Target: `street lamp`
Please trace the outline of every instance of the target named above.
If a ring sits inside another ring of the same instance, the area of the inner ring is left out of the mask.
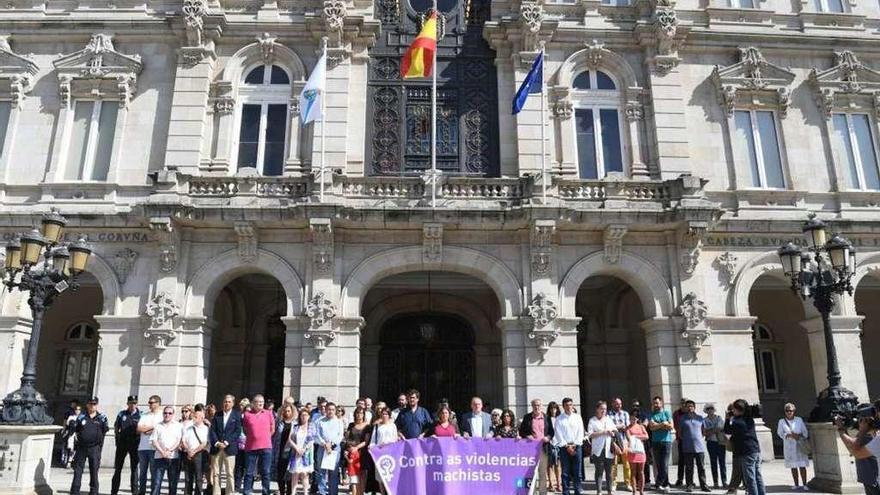
[[[91,251],[83,239],[67,244],[61,244],[63,229],[68,221],[54,210],[42,218],[40,231],[34,230],[17,236],[7,244],[4,270],[0,279],[10,290],[15,288],[29,293],[28,302],[34,318],[20,388],[8,394],[3,400],[3,409],[0,415],[0,424],[50,424],[54,421],[47,409],[46,399],[36,389],[36,360],[43,318],[56,297],[67,289],[75,290],[79,287],[75,280],[86,268]]]
[[[790,242],[780,247],[778,251],[785,275],[791,279],[791,288],[804,299],[811,298],[822,319],[826,351],[828,387],[820,392],[817,398],[817,404],[810,416],[810,422],[830,422],[835,415],[854,411],[859,403],[853,392],[842,386],[837,354],[830,322],[830,316],[835,304],[835,297],[847,293],[852,295],[853,291],[851,280],[855,270],[855,250],[850,242],[837,234],[833,234],[829,240],[824,222],[812,214],[802,228],[808,245],[803,250]]]

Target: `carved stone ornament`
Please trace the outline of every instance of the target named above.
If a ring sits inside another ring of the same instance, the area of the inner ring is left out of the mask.
[[[442,261],[443,223],[425,223],[423,226],[423,243],[422,258],[424,263],[438,263]]]
[[[235,100],[230,96],[225,96],[216,99],[214,103],[215,107],[215,112],[221,115],[225,115],[232,114],[235,108]]]
[[[699,258],[704,240],[708,229],[708,225],[704,223],[693,223],[682,232],[680,240],[680,263],[682,271],[688,275],[693,274],[698,263]]]
[[[159,349],[165,349],[170,342],[175,338],[176,332],[174,328],[173,319],[180,314],[180,308],[170,296],[164,292],[159,292],[147,303],[145,315],[149,317],[149,326],[144,332],[145,342],[152,347]]]
[[[53,61],[59,83],[59,93],[63,106],[69,106],[72,100],[78,98],[118,100],[120,107],[126,108],[136,91],[137,77],[144,68],[139,55],[125,55],[115,50],[111,36],[100,33],[93,35],[84,49],[61,57]]]
[[[257,230],[252,222],[242,221],[238,221],[234,223],[234,229],[238,239],[238,254],[241,260],[246,263],[254,262],[258,255],[258,247]]]
[[[332,224],[330,218],[314,218],[310,220],[310,229],[312,244],[313,261],[315,270],[319,273],[329,273],[333,265],[334,251],[334,240]]]
[[[592,42],[585,45],[587,50],[586,56],[587,66],[591,68],[596,68],[599,66],[604,55],[608,50],[605,49],[603,44],[594,39]]]
[[[728,67],[716,66],[713,70],[711,78],[716,87],[719,102],[728,117],[732,117],[741,95],[745,98],[744,102],[775,108],[779,111],[780,117],[784,118],[790,105],[790,86],[796,76],[793,72],[768,62],[756,47],[740,47],[740,61]]]
[[[567,99],[561,99],[553,102],[551,109],[554,118],[561,120],[566,120],[571,118],[573,114],[573,105],[571,101]]]
[[[685,319],[686,328],[691,329],[700,325],[705,319],[708,313],[707,305],[693,292],[690,292],[682,298],[682,302],[678,307],[679,314]]]
[[[0,98],[9,100],[13,108],[19,107],[26,93],[30,92],[35,76],[38,71],[37,65],[29,59],[14,53],[10,45],[8,36],[0,36]]]
[[[738,258],[737,256],[730,252],[724,252],[716,258],[716,262],[722,272],[725,276],[726,283],[730,286],[732,286],[735,280]]]
[[[834,52],[834,66],[823,71],[813,68],[808,77],[809,83],[814,92],[816,101],[826,119],[830,119],[834,110],[843,108],[872,109],[876,114],[880,114],[880,105],[876,104],[880,90],[880,72],[876,71],[865,66],[852,51],[848,51]]]
[[[558,313],[556,306],[545,294],[539,293],[533,299],[527,309],[529,315],[532,319],[534,323],[533,329],[527,335],[529,339],[533,341],[541,354],[546,353],[558,336],[558,331],[554,328],[547,328],[550,323],[557,317]]]
[[[711,335],[711,331],[707,329],[686,329],[681,332],[682,338],[687,342],[691,350],[696,354],[698,353],[706,341],[708,340]]]
[[[324,0],[321,15],[328,33],[335,33],[335,35],[337,45],[341,43],[342,33],[345,19],[347,15],[347,8],[345,0]]]
[[[623,239],[628,230],[626,225],[612,225],[607,226],[604,232],[604,253],[603,257],[605,261],[611,264],[615,264],[619,263],[622,252],[622,245]]]
[[[644,114],[643,105],[638,101],[628,101],[625,106],[624,111],[627,121],[640,121],[644,119]]]
[[[178,234],[169,217],[155,217],[150,219],[150,227],[154,234],[159,245],[159,268],[162,273],[170,273],[177,267],[177,248]]]
[[[519,16],[523,27],[524,35],[524,50],[529,51],[537,51],[539,48],[539,35],[545,15],[541,0],[525,0],[520,5],[520,11]]]
[[[121,285],[124,285],[128,277],[131,272],[138,257],[139,253],[129,248],[124,248],[116,252],[111,262],[113,268],[118,280]]]
[[[204,43],[204,18],[208,12],[207,0],[184,0],[182,8],[186,29],[187,40],[188,46],[201,47]]]
[[[536,220],[531,229],[530,235],[531,267],[534,273],[543,275],[547,273],[552,265],[553,241],[556,225],[555,221],[551,220]]]
[[[273,36],[268,33],[263,33],[255,38],[258,43],[264,63],[269,64],[273,62],[275,55],[275,49],[277,45],[277,37]]]
[[[306,308],[305,314],[309,319],[310,325],[304,334],[304,338],[311,344],[318,355],[322,354],[326,347],[330,343],[335,339],[336,335],[330,326],[330,322],[337,314],[335,305],[330,300],[326,298],[324,292],[318,292],[315,296],[310,299]]]

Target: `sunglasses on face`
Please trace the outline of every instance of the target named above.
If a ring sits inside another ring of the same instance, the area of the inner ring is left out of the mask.
[[[158,402],[154,401],[149,401],[148,404],[153,405],[151,404],[155,404]]]
[[[163,415],[173,415],[173,412],[163,412]]]

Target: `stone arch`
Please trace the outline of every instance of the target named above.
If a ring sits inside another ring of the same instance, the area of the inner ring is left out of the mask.
[[[120,287],[117,276],[111,267],[102,257],[95,253],[93,253],[88,262],[86,271],[93,275],[100,285],[103,297],[102,315],[110,315],[117,314],[118,305],[120,301]]]
[[[620,85],[619,89],[623,94],[626,88],[638,86],[636,74],[631,65],[619,54],[598,45],[593,45],[575,52],[564,61],[559,68],[556,75],[556,84],[571,89],[574,78],[584,70],[595,69],[607,71]],[[598,63],[593,63],[598,54]]]
[[[776,250],[762,253],[753,258],[742,267],[736,277],[733,290],[730,292],[728,313],[732,316],[750,316],[749,301],[749,295],[754,284],[762,275],[769,274],[783,280],[787,280],[782,271],[782,266]]]
[[[254,42],[241,48],[229,58],[219,79],[231,83],[233,88],[237,88],[241,83],[245,70],[259,62],[263,62],[263,53],[258,42]],[[273,63],[284,66],[290,73],[291,82],[304,81],[307,73],[305,66],[299,56],[291,49],[276,42],[274,46],[273,57]]]
[[[218,255],[204,263],[194,274],[187,285],[183,314],[188,317],[212,316],[214,303],[219,293],[229,282],[242,275],[253,273],[262,273],[275,278],[282,286],[287,297],[286,316],[296,316],[302,313],[304,294],[303,283],[293,267],[278,255],[262,249],[258,249],[256,259],[249,263],[242,261],[236,248]]]
[[[573,265],[565,275],[560,285],[560,316],[567,318],[576,318],[575,309],[577,293],[584,281],[593,276],[606,275],[617,277],[629,284],[637,292],[647,319],[672,315],[673,311],[672,293],[668,284],[659,271],[650,262],[634,254],[622,252],[618,263],[612,264],[604,260],[604,251],[598,251],[584,257]]]
[[[866,255],[862,260],[857,256],[858,263],[851,281],[852,287],[857,291],[860,284],[865,277],[871,276],[880,280],[880,252],[875,252]],[[854,296],[844,295],[842,298],[843,303],[842,308],[843,314],[848,315],[857,315]]]
[[[423,248],[418,246],[386,250],[369,257],[361,262],[352,272],[346,280],[341,293],[341,314],[346,317],[360,317],[361,304],[368,291],[376,282],[390,275],[413,271],[448,271],[474,276],[484,281],[492,288],[499,300],[499,307],[503,317],[519,317],[523,310],[521,285],[512,271],[498,259],[477,250],[458,247],[443,247],[442,261],[438,263],[424,263],[423,258]]]

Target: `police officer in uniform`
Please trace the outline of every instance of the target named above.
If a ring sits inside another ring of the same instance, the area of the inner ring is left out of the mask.
[[[130,480],[131,494],[138,494],[138,453],[139,435],[137,431],[137,425],[140,419],[140,412],[137,407],[138,396],[129,396],[127,400],[127,408],[121,411],[117,415],[114,426],[116,445],[114,464],[114,472],[111,483],[111,495],[118,495],[122,472],[126,456],[129,457],[131,475]]]
[[[74,472],[70,495],[79,495],[82,475],[86,460],[88,459],[90,476],[89,495],[98,495],[98,473],[102,447],[105,435],[109,429],[107,417],[97,411],[98,397],[92,397],[87,402],[86,411],[77,418],[75,432],[77,436],[75,454],[73,462]]]

